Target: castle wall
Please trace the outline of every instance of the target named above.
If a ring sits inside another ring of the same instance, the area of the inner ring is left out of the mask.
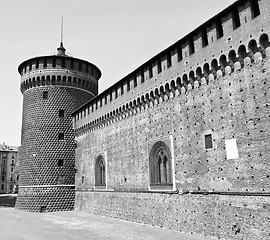
[[[76,117],[76,129],[85,128],[87,124],[107,118],[113,114],[113,110],[119,110],[134,102],[138,103],[138,99],[143,102],[142,96],[147,97],[146,94],[153,91],[154,95],[157,88],[159,93],[161,87],[165,90],[170,87],[172,80],[179,89],[183,86],[192,85],[195,80],[199,81],[203,76],[207,78],[210,72],[216,72],[220,70],[224,72],[226,67],[230,66],[233,70],[235,62],[248,56],[252,57],[259,50],[257,46],[261,45],[261,50],[268,46],[268,40],[261,36],[270,32],[269,16],[270,12],[269,1],[265,0],[261,0],[257,1],[261,13],[254,18],[254,10],[251,9],[249,0],[240,0],[187,35],[139,67],[131,73],[100,94],[92,101],[86,104],[75,113]],[[238,9],[240,23],[240,27],[234,28],[232,13],[233,9]],[[203,46],[202,32],[207,32],[208,45]],[[223,36],[219,36],[217,28],[219,22],[221,23]],[[194,53],[190,52],[190,42],[194,43]],[[85,114],[87,116],[81,117]]]
[[[269,142],[269,77],[270,73],[269,12],[269,0],[254,1],[240,0],[146,63],[73,113],[77,146],[75,160],[77,172],[75,178],[76,209],[137,222],[164,227],[179,231],[209,235],[227,239],[268,239],[270,235],[269,208],[270,185]],[[260,11],[254,9],[256,1]]]
[[[209,83],[203,82],[201,86],[195,83],[195,88],[183,93],[176,92],[161,100],[131,110],[117,116],[105,123],[97,126],[91,130],[86,130],[77,135],[76,162],[76,198],[75,205],[77,209],[138,222],[165,227],[180,231],[198,233],[229,238],[233,236],[242,236],[246,239],[266,239],[269,234],[269,221],[270,165],[268,160],[269,152],[269,88],[270,60],[268,54],[266,59],[259,59],[232,73],[229,70],[225,76],[221,75],[215,79],[210,77]],[[172,149],[174,161],[175,188],[169,191],[151,191],[149,179],[149,147],[151,143],[160,140],[166,141],[172,139]],[[107,175],[106,190],[95,189],[95,159],[101,154],[106,160]],[[236,139],[239,157],[230,160],[226,152],[225,140]],[[212,134],[213,146],[210,150],[205,148],[205,138],[206,134]]]

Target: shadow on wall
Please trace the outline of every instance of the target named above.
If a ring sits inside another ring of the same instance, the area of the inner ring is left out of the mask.
[[[0,207],[15,207],[16,199],[17,198],[17,194],[12,194],[8,195],[4,194],[6,195],[0,195]]]

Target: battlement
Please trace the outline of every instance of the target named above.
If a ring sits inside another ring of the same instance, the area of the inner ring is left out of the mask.
[[[62,56],[44,56],[33,58],[23,62],[19,65],[18,70],[21,76],[21,89],[22,93],[26,90],[30,88],[38,86],[57,85],[71,86],[89,91],[96,95],[98,94],[98,81],[101,76],[101,71],[93,64],[83,60],[66,56],[66,55]]]
[[[241,0],[236,2],[163,51],[155,56],[128,75],[87,103],[73,113],[75,121],[75,128],[78,130],[91,125],[96,125],[120,112],[132,111],[142,105],[150,105],[150,102],[160,101],[165,96],[170,97],[170,92],[183,93],[193,89],[196,85],[200,86],[204,82],[208,83],[212,79],[228,74],[242,68],[258,59],[266,57],[266,50],[269,45],[269,39],[267,33],[270,32],[269,26],[270,19],[269,2],[266,0]]]

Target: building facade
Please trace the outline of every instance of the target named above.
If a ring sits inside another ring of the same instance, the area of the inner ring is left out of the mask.
[[[17,193],[19,185],[19,173],[18,152],[18,147],[13,146],[9,146],[4,143],[0,145],[0,166],[1,170],[0,187],[0,194],[4,194]]]
[[[23,112],[20,157],[20,186],[15,208],[25,210],[39,212],[49,211],[70,210],[74,208],[75,193],[74,191],[75,169],[75,145],[73,124],[71,113],[80,106],[95,96],[98,91],[98,80],[101,76],[101,72],[95,65],[83,60],[71,57],[65,54],[65,49],[61,43],[56,55],[38,57],[27,60],[19,65],[18,70],[21,76],[21,91],[23,94]]]
[[[75,166],[77,170],[75,180],[75,209],[111,217],[158,226],[188,233],[194,233],[226,239],[270,239],[270,163],[269,158],[270,144],[269,140],[270,128],[269,78],[270,74],[270,2],[266,0],[239,0],[148,61],[106,90],[82,106],[73,113],[76,141]]]

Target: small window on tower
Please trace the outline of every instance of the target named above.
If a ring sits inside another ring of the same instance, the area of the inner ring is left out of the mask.
[[[66,110],[60,109],[59,112],[59,117],[62,118],[64,117],[65,111]]]
[[[43,99],[48,99],[48,91],[44,91],[43,94]]]
[[[212,139],[212,135],[211,134],[207,134],[206,136],[205,134],[205,147],[206,149],[210,149],[213,148]]]
[[[60,140],[64,140],[64,133],[59,133],[58,138]]]
[[[58,166],[63,166],[64,164],[64,160],[63,159],[59,159],[58,162]]]

